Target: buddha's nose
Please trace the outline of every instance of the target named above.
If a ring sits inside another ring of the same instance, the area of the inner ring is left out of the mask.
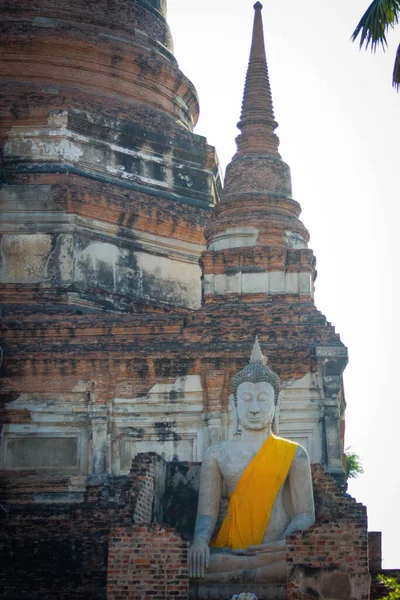
[[[260,410],[259,406],[256,400],[253,397],[250,407],[250,411],[252,415],[257,415]]]

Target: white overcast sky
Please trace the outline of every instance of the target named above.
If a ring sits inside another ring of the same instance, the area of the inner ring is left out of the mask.
[[[370,0],[284,0],[265,0],[263,14],[270,77],[282,157],[291,167],[294,197],[303,207],[302,220],[311,233],[310,247],[317,257],[316,305],[334,326],[349,350],[350,362],[345,372],[346,412],[346,443],[360,455],[366,473],[349,485],[349,493],[368,506],[369,529],[383,531],[383,568],[400,567],[400,554],[398,550],[400,494],[399,474],[400,404],[397,376],[400,372],[400,335],[399,314],[396,310],[400,287],[398,283],[400,166],[399,154],[400,132],[400,96],[390,86],[396,48],[400,40],[400,26],[389,33],[387,53],[362,52],[348,39]],[[197,88],[200,98],[200,121],[195,131],[216,146],[223,170],[233,155],[251,36],[254,2],[250,0],[168,0],[168,18],[175,44],[175,54],[181,68]]]

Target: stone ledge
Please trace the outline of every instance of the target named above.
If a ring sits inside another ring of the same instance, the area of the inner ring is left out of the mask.
[[[267,585],[247,583],[229,584],[203,584],[191,583],[189,589],[189,598],[193,600],[230,600],[234,594],[238,594],[242,592],[251,592],[255,594],[258,600],[286,600],[286,585],[278,584],[271,584]]]

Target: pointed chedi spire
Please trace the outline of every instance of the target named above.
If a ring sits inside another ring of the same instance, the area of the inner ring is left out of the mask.
[[[261,12],[262,6],[258,1],[254,6],[255,12],[251,48],[242,104],[241,121],[237,124],[242,133],[237,137],[237,151],[226,171],[224,188],[221,200],[214,209],[214,219],[205,232],[208,249],[215,250],[226,248],[260,245],[306,248],[310,236],[298,217],[301,212],[301,207],[292,197],[290,170],[287,164],[283,162],[278,151],[279,140],[274,131],[277,126],[274,116],[266,57]],[[243,232],[243,228],[248,228],[248,232]],[[250,231],[252,227],[253,237]]]
[[[251,154],[265,152],[278,155],[279,138],[273,133],[278,125],[274,118],[273,106],[266,58],[262,17],[262,4],[258,2],[254,5],[255,13],[250,54],[243,97],[241,117],[238,126],[242,133],[236,140],[239,154]]]
[[[300,220],[301,207],[292,197],[290,169],[278,152],[279,140],[274,132],[277,126],[274,115],[265,49],[261,9],[261,2],[254,4],[254,20],[250,54],[244,90],[241,115],[238,127],[241,132],[237,138],[237,150],[226,170],[224,188],[221,199],[214,207],[212,219],[205,231],[207,250],[202,256],[204,302],[210,302],[227,295],[232,301],[237,294],[251,302],[262,294],[294,294],[312,299],[315,274],[315,261],[312,251],[307,248],[309,233]]]

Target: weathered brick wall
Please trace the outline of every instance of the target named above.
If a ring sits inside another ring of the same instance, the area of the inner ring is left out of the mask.
[[[174,528],[182,535],[183,539],[192,540],[197,515],[198,497],[201,463],[199,462],[172,462],[167,465],[166,487],[163,502],[163,522]]]
[[[366,508],[337,487],[332,477],[324,473],[321,465],[313,465],[313,476],[317,521],[311,529],[303,533],[296,533],[289,536],[287,554],[288,571],[287,600],[308,600],[315,597],[339,600],[369,600],[370,580],[368,564],[368,541]]]
[[[340,341],[334,330],[312,303],[277,302],[254,304],[209,305],[198,311],[171,309],[150,312],[148,307],[133,314],[88,313],[70,308],[57,314],[59,309],[50,297],[48,307],[29,306],[19,307],[5,303],[0,328],[4,353],[0,394],[0,426],[5,425],[5,432],[24,423],[33,429],[34,422],[31,411],[23,407],[17,410],[13,403],[27,393],[37,404],[36,410],[40,410],[42,394],[54,394],[72,414],[62,397],[86,385],[88,397],[83,411],[72,415],[77,432],[83,431],[89,441],[82,448],[81,456],[88,466],[84,474],[93,470],[91,461],[96,462],[96,472],[119,472],[128,468],[130,458],[121,466],[120,458],[125,442],[120,443],[123,431],[137,448],[147,450],[144,440],[158,441],[160,430],[169,435],[167,439],[181,441],[189,426],[200,433],[210,430],[210,440],[204,437],[205,443],[217,441],[223,425],[217,424],[212,431],[207,414],[227,423],[232,377],[247,364],[256,333],[268,358],[270,367],[280,375],[282,382],[298,379],[319,369],[315,346],[340,346]],[[189,423],[175,407],[180,398],[167,397],[157,412],[141,414],[143,424],[138,427],[136,417],[132,415],[116,427],[115,399],[133,399],[146,396],[156,384],[173,384],[177,378],[188,375],[200,377],[203,397],[192,411],[193,421]],[[104,415],[104,450],[99,458],[91,446],[91,432],[98,408]],[[178,459],[201,460],[203,449],[200,437],[196,454],[178,455]],[[106,435],[109,435],[109,463],[105,464]],[[63,430],[65,424],[61,418],[53,435]],[[11,294],[24,295],[18,285]],[[37,295],[51,293],[45,288],[41,288]],[[12,291],[3,289],[3,300],[7,295]]]
[[[187,557],[187,542],[182,539],[175,529],[158,524],[152,524],[152,520],[162,519],[162,497],[165,488],[166,464],[162,458],[154,453],[137,454],[133,462],[129,477],[131,481],[131,501],[133,524],[126,521],[123,527],[117,525],[111,529],[108,550],[107,600],[115,600],[145,598],[159,599],[176,598],[187,598],[189,581]]]
[[[130,311],[134,302],[162,303],[198,307],[201,299],[200,271],[197,262],[204,241],[203,230],[207,216],[220,191],[220,176],[215,149],[207,144],[205,138],[191,133],[200,112],[195,88],[179,69],[172,52],[172,41],[165,15],[166,1],[97,0],[94,7],[83,0],[73,0],[64,6],[55,0],[24,1],[0,0],[1,47],[0,150],[3,188],[0,192],[0,212],[5,214],[0,262],[0,279],[6,287],[2,302],[36,304],[40,302]],[[155,277],[153,265],[163,263]],[[167,239],[150,240],[149,234]]]
[[[173,529],[164,527],[160,525],[138,525],[129,529],[123,528],[115,528],[110,535],[108,568],[107,600],[133,600],[145,598],[156,600],[163,600],[181,598],[187,599],[189,582],[187,562],[187,544]]]
[[[84,485],[86,490],[82,499],[80,491],[72,492],[71,478],[48,478],[11,474],[2,479],[1,502],[8,512],[0,511],[2,533],[0,541],[0,558],[2,566],[0,577],[0,597],[10,600],[23,599],[64,599],[106,598],[107,563],[110,531],[116,526],[131,534],[134,521],[151,523],[153,504],[162,501],[157,496],[160,490],[156,477],[163,477],[163,460],[155,454],[137,455],[129,476],[116,477],[110,476],[88,478]],[[37,503],[38,495],[47,496],[49,504]],[[176,539],[171,543],[176,546]]]
[[[106,598],[113,600],[142,597],[145,590],[151,598],[186,598],[188,588],[187,543],[174,529],[153,523],[156,507],[157,519],[162,517],[162,508],[169,510],[166,504],[161,507],[163,488],[157,481],[165,476],[166,463],[153,452],[136,456],[128,477],[93,477],[89,479],[83,501],[74,502],[71,494],[70,503],[35,504],[39,492],[62,496],[71,487],[67,477],[44,481],[33,477],[4,479],[1,498],[8,510],[8,516],[2,511],[0,595],[5,599],[42,598]],[[313,465],[313,474],[317,519],[315,526],[303,534],[293,534],[288,540],[288,600],[307,600],[316,596],[338,600],[367,600],[369,591],[367,525],[365,508],[337,487],[333,479],[325,473],[320,465]],[[186,464],[183,474],[171,463],[168,473],[175,471],[174,492],[197,476],[198,465]],[[374,582],[372,598],[381,598],[385,588]]]
[[[136,456],[133,461],[129,477],[132,482],[132,492],[133,508],[132,515],[134,523],[147,524],[151,523],[153,515],[154,508],[158,508],[157,513],[162,500],[161,496],[165,486],[164,484],[166,475],[166,463],[160,456],[155,453],[143,453]],[[159,485],[159,479],[164,480]]]
[[[112,104],[122,105],[133,98],[171,113],[179,114],[183,122],[195,123],[198,116],[198,100],[192,84],[179,74],[175,60],[165,47],[173,47],[168,24],[143,1],[128,2],[124,0],[98,1],[94,12],[86,2],[74,0],[63,7],[55,0],[42,0],[38,3],[26,2],[15,3],[9,0],[0,0],[0,10],[5,26],[2,33],[3,52],[8,58],[8,64],[4,71],[5,91],[11,104],[8,111],[4,106],[4,111],[8,121],[28,119],[31,111],[27,106],[32,106],[32,121],[40,115],[40,107],[50,95],[76,96],[73,89],[83,89],[85,98],[92,95],[97,103],[101,103],[104,114],[108,109],[104,96],[108,97]],[[175,82],[176,94],[186,99],[193,116],[187,114],[189,110],[177,109],[178,103],[167,90]],[[151,92],[144,92],[150,72],[156,72]],[[145,35],[146,43],[154,52],[143,51],[143,44],[137,45],[136,38]],[[26,82],[26,54],[30,57],[30,72],[34,81]],[[98,69],[91,68],[91,59],[95,55],[97,59]],[[134,83],[138,76],[142,83],[142,91]],[[140,76],[144,66],[148,68],[147,77]],[[122,75],[126,68],[131,71],[129,79]],[[22,115],[19,107],[25,99],[25,110]],[[41,60],[31,60],[34,54],[40,56]],[[17,14],[19,19],[13,22],[11,18]],[[159,84],[161,79],[164,84],[161,91]],[[14,102],[18,107],[17,111],[13,106]]]
[[[108,478],[89,483],[83,503],[57,504],[56,482],[48,482],[49,488],[53,490],[54,504],[35,504],[30,498],[29,492],[20,495],[26,504],[6,505],[8,509],[8,518],[2,520],[2,533],[0,541],[0,554],[2,567],[0,577],[0,597],[11,600],[42,598],[52,600],[57,598],[64,599],[105,598],[105,592],[108,539],[110,526],[113,521],[120,518],[120,507],[126,506],[122,482]],[[40,485],[32,481],[32,488],[41,489]],[[60,484],[60,489],[69,487],[65,482]],[[5,493],[5,500],[12,499]]]
[[[339,336],[312,303],[290,303],[284,300],[268,303],[251,305],[237,303],[206,307],[198,311],[190,311],[175,309],[156,312],[145,311],[128,315],[106,314],[84,314],[73,309],[60,314],[42,314],[44,307],[19,309],[15,306],[5,307],[1,326],[4,354],[2,392],[48,391],[50,384],[52,391],[70,390],[80,380],[114,379],[117,386],[129,383],[125,398],[137,393],[146,393],[152,385],[187,374],[204,374],[210,380],[210,403],[213,410],[219,410],[215,391],[222,388],[229,396],[231,386],[222,383],[221,373],[225,373],[225,381],[230,382],[232,378],[248,361],[255,334],[259,335],[263,348],[268,355],[269,364],[283,380],[302,377],[306,373],[317,369],[314,345],[340,345]],[[3,298],[6,302],[7,291],[3,291]]]

